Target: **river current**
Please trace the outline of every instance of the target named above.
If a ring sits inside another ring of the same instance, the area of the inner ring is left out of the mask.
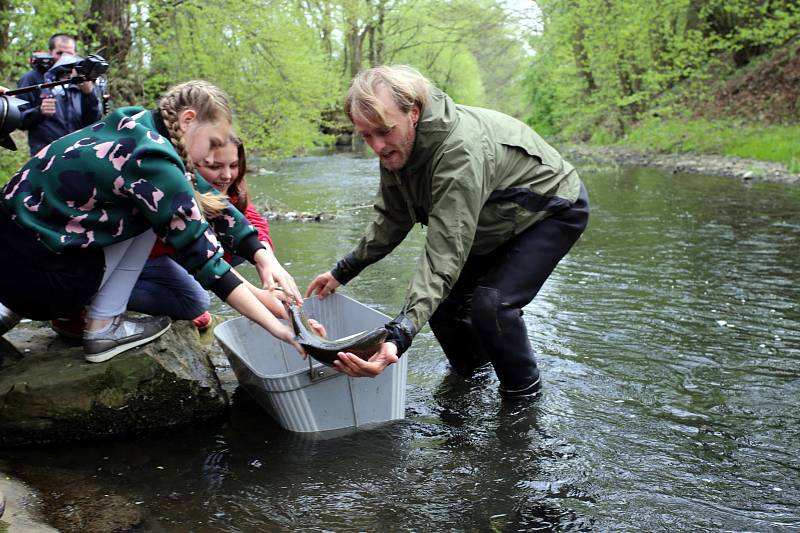
[[[59,466],[130,500],[147,514],[144,531],[787,531],[800,529],[800,189],[771,184],[746,185],[731,179],[663,173],[652,169],[581,169],[593,212],[586,232],[524,313],[543,372],[543,394],[538,401],[511,405],[498,399],[494,375],[467,381],[451,376],[443,353],[426,326],[409,349],[406,419],[334,438],[306,437],[281,430],[241,389],[236,391],[229,419],[165,435],[16,454],[17,470],[31,464]],[[372,215],[370,206],[377,184],[377,160],[343,152],[268,163],[250,178],[250,191],[258,208],[337,215],[319,222],[274,220],[269,224],[279,258],[302,287],[353,247]],[[341,291],[393,317],[399,310],[425,236],[418,226],[400,247]],[[233,316],[221,303],[213,311]]]

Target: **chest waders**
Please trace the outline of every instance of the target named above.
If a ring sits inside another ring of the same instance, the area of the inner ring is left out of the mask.
[[[531,302],[556,266],[577,241],[587,225],[589,213],[588,194],[582,185],[580,196],[573,205],[541,221],[488,254],[470,256],[453,288],[431,317],[429,323],[455,372],[468,377],[478,369],[491,363],[499,379],[501,395],[508,398],[532,396],[540,389],[539,371],[523,318],[522,308]]]

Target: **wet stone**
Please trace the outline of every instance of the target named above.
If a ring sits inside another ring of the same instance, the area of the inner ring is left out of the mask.
[[[0,446],[14,446],[98,439],[164,429],[221,416],[226,412],[228,400],[215,372],[212,356],[218,356],[219,348],[200,335],[189,321],[176,321],[164,335],[152,342],[119,355],[104,363],[85,363],[80,342],[62,339],[41,322],[23,324],[6,334],[0,348]]]

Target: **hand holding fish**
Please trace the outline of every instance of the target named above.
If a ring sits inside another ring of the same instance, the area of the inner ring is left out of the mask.
[[[338,371],[353,377],[375,377],[383,372],[386,367],[398,361],[397,350],[397,346],[391,342],[385,342],[380,345],[380,350],[367,360],[365,360],[355,354],[343,352],[338,353],[338,360],[334,361],[334,366]]]
[[[341,285],[330,272],[326,272],[315,277],[309,285],[306,291],[306,297],[310,296],[315,293],[319,295],[319,299],[323,299],[334,292]]]
[[[267,306],[256,297],[251,289],[244,282],[231,291],[225,301],[232,307],[268,331],[275,337],[293,346],[301,356],[306,357],[306,351],[297,340],[293,328],[279,321],[275,314],[269,310]]]
[[[298,305],[302,305],[303,298],[292,276],[282,267],[272,251],[265,248],[257,252],[254,258],[255,266],[263,285],[263,288],[269,291],[274,291],[278,285],[286,295]]]

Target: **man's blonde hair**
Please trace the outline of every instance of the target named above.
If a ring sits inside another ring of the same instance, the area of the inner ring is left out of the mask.
[[[431,89],[431,83],[415,69],[406,65],[383,65],[359,72],[352,81],[344,101],[344,110],[352,122],[356,119],[365,121],[373,127],[392,127],[387,118],[385,107],[377,97],[378,90],[383,87],[388,89],[394,101],[402,112],[409,113],[415,104],[422,110],[427,102]]]

